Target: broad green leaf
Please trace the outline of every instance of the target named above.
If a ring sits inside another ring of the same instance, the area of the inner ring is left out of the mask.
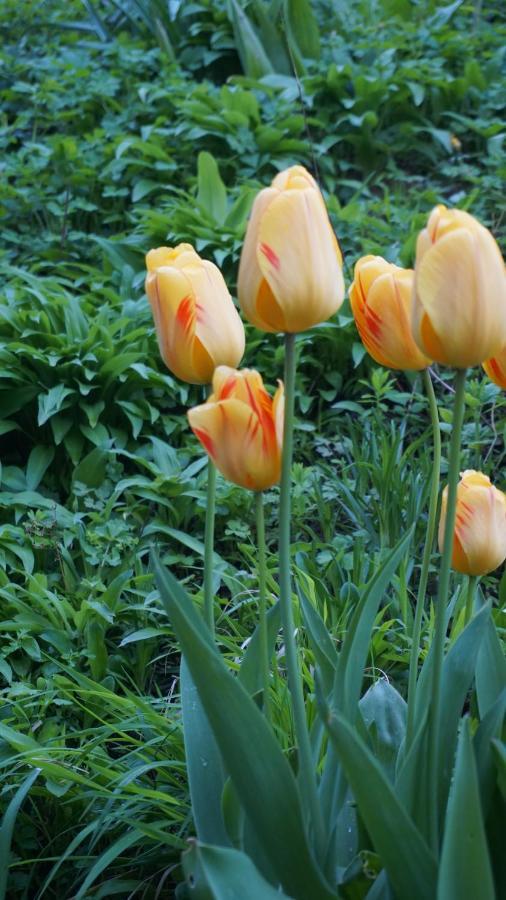
[[[225,775],[219,751],[190,671],[183,655],[181,660],[180,673],[180,689],[185,751],[193,818],[198,838],[204,842],[212,841],[221,847],[230,845],[223,819],[222,808],[222,795],[225,782]]]
[[[325,883],[315,864],[305,834],[300,799],[294,775],[263,715],[240,682],[229,672],[217,651],[211,644],[208,632],[183,588],[170,573],[163,568],[157,556],[153,554],[153,567],[162,602],[174,627],[222,756],[224,766],[232,779],[240,801],[255,830],[256,835],[280,882],[298,900],[311,896],[326,900],[336,896]]]
[[[353,726],[342,716],[328,709],[324,700],[320,697],[321,708],[330,739],[333,744],[351,787],[360,815],[398,896],[412,900],[434,900],[437,872],[436,861],[427,844],[402,805],[382,768],[363,741],[359,738]]]
[[[477,660],[475,676],[477,701],[480,717],[484,717],[500,695],[506,685],[506,661],[503,647],[499,639],[494,621],[489,617],[483,638],[481,642]]]
[[[217,224],[223,224],[227,214],[227,195],[225,186],[221,178],[218,166],[214,157],[208,151],[200,151],[198,158],[198,187],[197,200],[199,204]]]
[[[26,796],[39,774],[41,770],[36,768],[29,774],[16,790],[5,811],[0,828],[0,900],[4,900],[7,896],[7,889],[8,883],[10,850],[12,838],[17,816],[20,808]]]
[[[80,482],[89,487],[96,488],[101,486],[104,480],[106,471],[106,465],[109,454],[102,449],[97,447],[90,452],[75,468],[73,474],[73,482]]]
[[[211,892],[210,896],[216,900],[290,900],[287,894],[279,891],[265,880],[247,855],[235,849],[206,845],[199,842],[194,844],[183,858],[184,869],[188,880],[194,883],[196,879],[194,872],[195,868],[203,875]]]
[[[73,389],[60,384],[50,389],[46,394],[40,394],[38,398],[38,425],[41,426],[47,422],[50,418],[62,409],[68,406],[68,398],[76,392]]]
[[[361,713],[369,734],[375,757],[382,765],[387,775],[393,782],[398,754],[405,735],[407,706],[405,701],[394,687],[390,684],[386,678],[382,678],[373,684],[361,699],[359,705]]]
[[[304,58],[318,59],[320,55],[320,37],[318,23],[311,6],[310,0],[285,0],[284,11],[288,38],[291,46],[295,44],[297,49]]]
[[[52,447],[37,445],[31,452],[28,460],[26,474],[26,486],[29,491],[35,491],[39,485],[44,475],[54,458],[54,448]]]
[[[500,739],[502,732],[506,710],[506,687],[502,692],[483,718],[473,738],[473,746],[475,752],[483,814],[486,819],[490,803],[493,795],[496,777],[492,746],[492,741]]]
[[[274,72],[272,65],[260,40],[248,17],[237,0],[227,0],[227,12],[233,28],[236,47],[245,74],[255,79]]]
[[[495,900],[495,891],[480,800],[478,778],[471,740],[469,718],[463,720],[460,733],[453,781],[449,798],[444,831],[437,889],[437,900]]]

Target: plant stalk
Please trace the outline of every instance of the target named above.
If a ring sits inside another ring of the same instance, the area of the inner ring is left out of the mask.
[[[214,537],[215,513],[215,501],[216,469],[211,459],[208,459],[207,497],[205,527],[204,568],[204,618],[212,635],[214,635],[214,608],[213,575]]]
[[[464,628],[471,620],[473,615],[474,603],[478,578],[479,577],[470,575],[468,577],[466,602],[464,624]]]
[[[414,736],[415,720],[415,703],[419,661],[421,628],[424,609],[429,570],[435,534],[439,489],[441,461],[441,437],[437,403],[429,368],[423,371],[424,384],[428,401],[433,435],[433,458],[430,495],[426,535],[418,588],[412,636],[408,682],[408,702],[406,736],[406,753],[409,749]]]
[[[263,707],[266,718],[270,721],[270,704],[269,700],[270,688],[268,637],[266,601],[267,597],[267,571],[263,495],[260,490],[256,495],[256,523],[258,558],[257,570],[258,574],[259,598],[258,604],[259,608],[259,624],[261,655],[261,664],[263,691]]]
[[[285,400],[282,469],[280,489],[279,560],[280,605],[284,639],[289,692],[292,702],[296,739],[298,744],[299,762],[299,774],[303,803],[309,811],[317,847],[323,851],[324,843],[323,819],[318,797],[315,771],[313,765],[305,708],[301,674],[300,674],[294,630],[292,599],[290,549],[291,489],[295,379],[295,335],[285,334]]]
[[[433,648],[434,657],[432,683],[432,697],[429,726],[429,788],[431,792],[430,805],[430,837],[433,850],[438,856],[439,850],[439,768],[438,759],[441,707],[441,686],[446,630],[446,611],[448,599],[456,513],[457,488],[459,477],[461,436],[465,407],[465,391],[466,369],[457,369],[455,380],[455,396],[449,460],[448,483],[448,492],[442,556],[440,568],[437,603],[435,611],[435,628]]]

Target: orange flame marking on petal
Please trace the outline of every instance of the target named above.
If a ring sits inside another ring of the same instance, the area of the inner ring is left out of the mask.
[[[500,380],[504,377],[500,366],[496,359],[493,358],[488,361],[488,364],[494,373],[496,377]]]
[[[177,321],[183,329],[185,331],[191,330],[195,317],[195,307],[192,296],[188,295],[182,299],[179,305],[176,316]]]
[[[227,378],[222,387],[219,393],[218,399],[223,400],[229,398],[233,391],[237,381],[237,378],[232,375]]]
[[[260,251],[266,258],[273,267],[278,271],[280,267],[280,261],[278,256],[272,248],[268,245],[262,242],[259,247]]]
[[[260,405],[259,406],[248,382],[246,380],[246,385],[250,404],[257,416],[262,428],[263,436],[263,447],[266,451],[269,442],[274,433],[274,424],[272,418],[272,400],[265,391],[259,392]]]
[[[215,457],[215,451],[214,444],[210,436],[206,432],[201,429],[194,428],[193,430],[198,439],[199,439],[210,456]]]

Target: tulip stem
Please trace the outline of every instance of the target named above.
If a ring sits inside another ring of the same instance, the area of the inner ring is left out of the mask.
[[[304,702],[302,679],[300,672],[295,635],[292,600],[290,545],[291,491],[295,377],[295,334],[285,334],[285,399],[282,468],[280,491],[279,566],[280,606],[283,631],[289,692],[292,702],[296,740],[298,744],[299,774],[303,804],[308,809],[317,848],[323,850],[324,844],[323,818],[319,802]]]
[[[208,464],[206,512],[205,525],[204,566],[204,618],[209,628],[210,632],[214,635],[214,603],[213,580],[214,535],[215,513],[215,503],[216,469],[210,458]]]
[[[259,611],[259,631],[261,654],[261,666],[263,689],[263,707],[266,718],[270,720],[270,711],[269,694],[270,688],[268,636],[266,603],[267,595],[267,572],[263,494],[260,490],[256,495],[256,523],[258,558],[257,570],[258,574],[259,599],[258,603]]]
[[[468,578],[466,603],[464,623],[464,628],[470,622],[473,615],[474,603],[477,584],[478,576],[474,575],[470,575]]]
[[[449,593],[450,571],[453,549],[457,494],[457,488],[459,477],[461,437],[465,406],[465,391],[466,369],[458,369],[455,378],[455,395],[449,459],[448,480],[448,491],[442,555],[441,559],[437,601],[435,611],[435,627],[433,643],[432,701],[430,709],[429,730],[429,788],[431,792],[430,805],[430,837],[432,847],[437,856],[439,849],[439,750],[441,707],[441,687],[446,631],[446,613]]]
[[[431,484],[427,525],[423,556],[417,595],[411,647],[408,683],[408,701],[406,735],[406,753],[409,749],[414,736],[415,720],[415,700],[420,649],[420,642],[422,619],[424,610],[429,569],[435,535],[441,464],[441,437],[437,403],[429,368],[423,370],[424,383],[429,406],[433,436],[433,458]]]

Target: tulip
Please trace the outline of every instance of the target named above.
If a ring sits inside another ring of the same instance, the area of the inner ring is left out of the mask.
[[[504,389],[506,389],[506,346],[504,346],[499,354],[487,360],[483,363],[483,367],[487,375],[495,384]]]
[[[506,298],[504,266],[499,248],[491,233],[470,215],[460,210],[449,210],[440,205],[432,211],[426,227],[418,236],[416,252],[413,318],[413,332],[415,340],[422,351],[437,362],[461,368],[480,364],[496,354],[506,343]]]
[[[210,383],[216,366],[223,365],[237,366],[243,356],[245,345],[244,328],[221,273],[212,262],[201,259],[190,244],[181,244],[173,248],[163,247],[151,250],[146,256],[147,274],[145,286],[153,314],[161,356],[174,375],[186,382],[198,384]]]
[[[506,497],[504,493],[493,486],[487,476],[479,472],[469,470],[462,473],[457,490],[456,518],[452,556],[452,566],[456,571],[473,576],[488,574],[502,564],[506,558]],[[442,553],[446,513],[448,488],[443,491],[441,515],[439,530],[439,548]]]
[[[327,319],[338,310],[344,298],[344,283],[342,271],[342,256],[330,223],[321,192],[311,175],[301,166],[294,166],[276,175],[270,188],[263,189],[255,199],[240,262],[238,278],[238,295],[240,304],[246,318],[259,329],[269,332],[297,333]]]
[[[413,270],[404,269],[390,263],[378,256],[369,256],[361,258],[356,264],[354,272],[354,279],[349,292],[352,310],[361,339],[367,351],[378,364],[394,369],[407,370],[420,370],[429,366],[431,361],[420,351],[413,338],[411,326]]]
[[[254,370],[246,369],[239,371],[226,366],[216,368],[213,379],[213,393],[205,403],[190,410],[188,414],[190,426],[219,470],[229,480],[247,489],[261,491],[280,481],[281,463],[284,399],[284,390],[281,381],[273,399],[265,390],[261,375]]]

